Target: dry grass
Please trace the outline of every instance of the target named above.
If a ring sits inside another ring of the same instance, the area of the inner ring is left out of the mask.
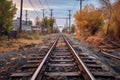
[[[6,37],[0,39],[0,53],[5,52],[11,51],[12,50],[16,50],[21,46],[23,46],[33,44],[38,44],[42,41],[40,37],[42,37],[38,34],[36,34],[28,33],[30,34],[26,33],[25,34],[20,37],[21,38],[15,39],[11,39],[9,42]]]
[[[95,51],[98,51],[98,47],[101,43],[103,40],[104,42],[104,40],[103,36],[79,36],[77,35],[75,36],[67,34],[66,35],[78,40],[79,41],[82,43],[83,43],[87,46],[89,47],[93,47]]]
[[[87,38],[86,41],[88,44],[93,46],[94,47],[98,46],[101,41],[103,41],[103,38],[96,36],[91,36]]]
[[[79,35],[75,36],[69,35],[67,33],[67,36],[69,36],[78,40],[81,42],[86,43],[88,45],[94,46],[94,47],[99,45],[100,42],[103,41],[104,38],[99,36],[85,36],[87,37],[83,36],[77,36]]]

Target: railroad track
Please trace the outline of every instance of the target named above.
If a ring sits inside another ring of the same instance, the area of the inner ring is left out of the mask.
[[[110,54],[104,51],[100,51],[102,52],[100,53],[106,57],[110,58],[114,60],[119,60],[120,62],[120,57]]]
[[[28,53],[27,58],[28,59],[26,63],[26,64],[16,70],[16,72],[13,72],[10,77],[10,80],[30,80],[30,78],[33,74],[44,58],[49,49],[52,45],[53,44],[55,39],[56,39],[56,36],[52,36],[50,37],[44,38],[43,41],[42,46],[39,46],[39,45],[35,47],[28,50],[27,55]]]
[[[28,60],[29,65],[24,65],[21,71],[22,72],[17,73],[13,73],[10,80],[115,80],[114,74],[113,76],[110,71],[108,71],[104,70],[102,66],[97,63],[97,60],[93,59],[95,58],[90,57],[87,55],[82,53],[78,55],[68,41],[65,36],[60,35],[60,36],[56,38],[56,39],[47,52],[47,53],[40,54],[34,55],[35,56],[31,58],[29,62]]]
[[[107,66],[102,62],[101,61],[99,58],[95,57],[93,53],[90,52],[85,50],[84,48],[80,47],[80,48],[76,46],[76,44],[77,43],[73,42],[73,40],[67,37],[70,43],[73,47],[80,58],[81,58],[85,65],[93,75],[96,79],[103,80],[120,80],[120,79],[119,75],[120,77],[119,73],[114,72],[111,68]],[[109,55],[107,54],[109,53],[104,53],[105,56],[109,58],[111,58],[115,60],[119,60],[119,58],[115,56]]]

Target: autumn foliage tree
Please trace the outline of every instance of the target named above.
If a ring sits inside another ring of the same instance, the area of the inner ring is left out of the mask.
[[[87,5],[82,9],[84,10],[79,11],[78,10],[74,16],[75,20],[75,22],[79,31],[79,34],[77,35],[83,35],[81,34],[90,35],[96,35],[96,33],[103,33],[99,35],[104,35],[102,36],[106,39],[109,39],[119,41],[120,37],[120,0],[117,0],[113,2],[115,3],[111,3],[111,0],[99,0],[102,5],[100,5],[102,6],[96,9],[93,5]]]
[[[112,20],[111,23],[112,23],[111,27],[113,31],[113,37],[117,40],[119,40],[120,38],[120,0],[118,0],[113,4],[112,8],[113,8]]]
[[[110,0],[99,0],[101,4],[102,4],[101,9],[104,15],[105,19],[103,19],[107,21],[106,31],[105,32],[105,33],[107,37],[110,33],[110,28],[112,16],[112,6]]]
[[[119,40],[120,38],[120,23],[119,25],[120,21],[120,0],[115,0],[117,1],[113,4],[110,3],[110,0],[100,0],[101,3],[102,1],[102,8],[101,8],[103,11],[107,26],[105,26],[105,30],[108,37],[112,38],[114,40]]]
[[[53,27],[55,20],[50,18],[45,17],[40,23],[40,27],[41,25],[45,30],[46,28],[48,33],[54,32],[53,31]]]
[[[71,29],[71,33],[74,33],[75,31],[75,24],[72,24]]]
[[[93,5],[86,5],[82,11],[77,11],[74,17],[75,17],[75,22],[77,25],[80,31],[80,34],[95,35],[98,30],[99,30],[101,26],[104,22],[104,20],[102,19],[104,19],[102,14],[101,11],[100,12],[97,8],[96,10]]]
[[[16,9],[15,5],[13,5],[12,1],[4,0],[0,0],[0,36],[2,32],[3,33],[4,32],[8,33],[12,30],[13,26],[13,22],[14,14],[16,13]]]

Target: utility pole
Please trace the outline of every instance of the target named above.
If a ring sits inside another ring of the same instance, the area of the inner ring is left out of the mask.
[[[50,9],[51,13],[50,16],[52,17],[50,18],[52,22],[53,16],[53,9]],[[52,26],[51,24],[52,30],[51,28],[51,32],[53,32],[53,28],[54,22]]]
[[[22,17],[23,5],[23,0],[21,0],[20,9],[20,20],[19,33],[23,32],[22,31]]]
[[[26,10],[26,16],[25,14],[26,18],[26,27],[28,23],[27,24],[28,18],[28,10]]]
[[[66,18],[66,27],[68,27],[68,18]]]
[[[68,10],[69,14],[68,17],[69,15],[69,32],[70,34],[70,30],[71,22],[71,10]]]
[[[45,14],[45,9],[42,9],[43,15],[43,27],[41,27],[41,32],[44,33],[43,31],[45,31],[45,20],[44,22]]]
[[[82,2],[85,0],[77,0],[80,1],[80,12],[82,9]]]
[[[50,9],[51,13],[50,15],[52,20],[53,16],[53,9]]]
[[[43,15],[43,20],[45,16],[45,9],[42,9]]]

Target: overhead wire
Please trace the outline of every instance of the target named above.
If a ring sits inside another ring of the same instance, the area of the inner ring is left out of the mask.
[[[38,0],[39,3],[42,9],[42,11],[45,10],[44,6],[42,4],[41,0]],[[44,14],[48,13],[46,12],[46,10]]]
[[[28,0],[28,1],[33,9],[36,15],[40,17],[39,13],[35,10],[34,6],[31,1],[32,0]]]
[[[50,10],[50,8],[48,4],[48,2],[49,1],[45,0],[45,2],[49,10]]]
[[[73,15],[74,13],[74,12],[76,1],[74,1],[72,12]],[[88,3],[86,2],[90,0],[84,0],[83,4]]]
[[[33,14],[31,12],[29,13],[33,15],[36,16],[36,14],[33,10]],[[32,7],[28,0],[26,0],[27,2],[28,3],[30,4],[27,6]],[[28,11],[29,11],[29,10],[28,9]],[[30,15],[30,16],[31,16],[32,15]]]
[[[41,0],[38,0],[39,3],[42,8],[44,9],[44,5],[43,7]]]
[[[73,6],[72,11],[72,15],[74,15],[74,11],[76,2],[75,0]]]

